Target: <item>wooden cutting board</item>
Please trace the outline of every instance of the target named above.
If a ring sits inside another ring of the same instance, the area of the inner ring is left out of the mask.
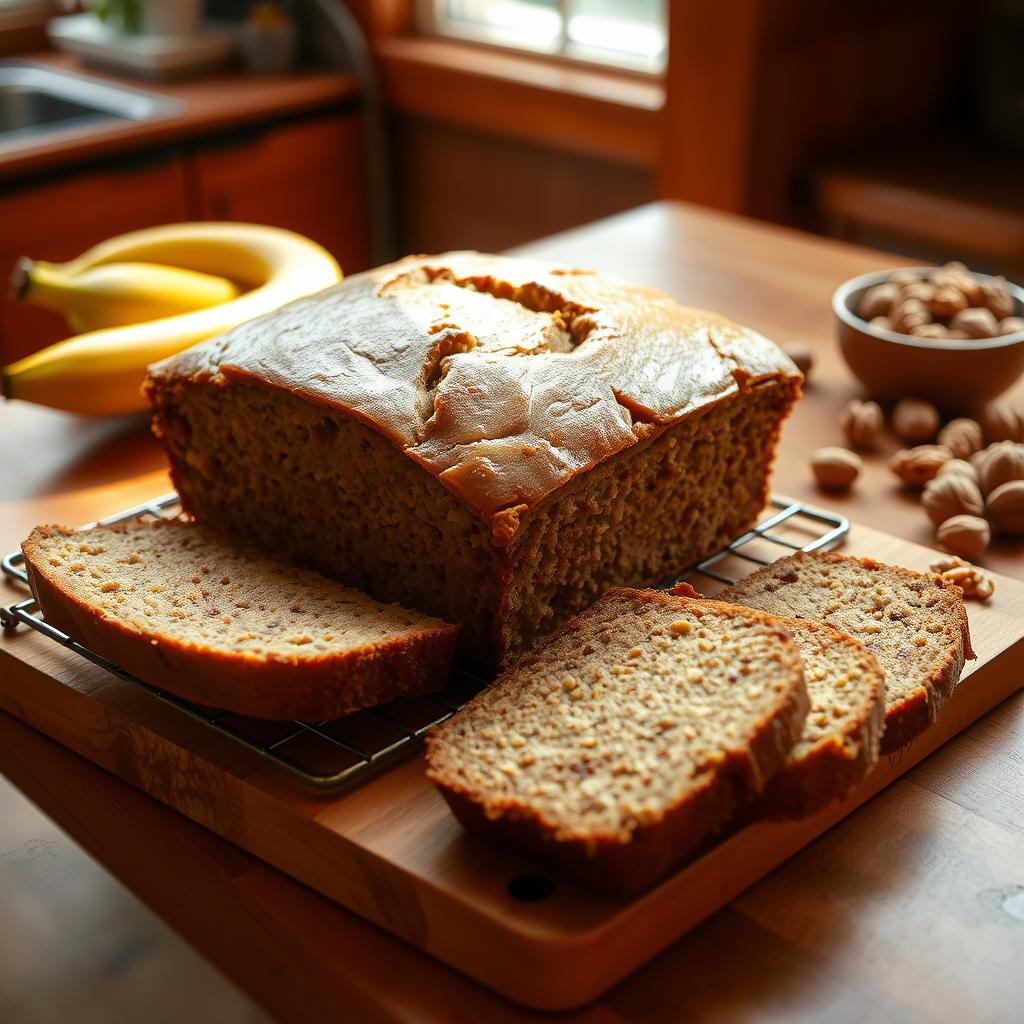
[[[570,1008],[588,1002],[730,900],[1024,684],[1024,582],[996,576],[997,592],[989,604],[968,603],[971,632],[977,654],[938,723],[908,748],[882,761],[855,794],[803,822],[754,824],[722,840],[645,896],[632,901],[603,897],[578,886],[532,858],[465,835],[424,777],[421,757],[412,757],[339,797],[304,792],[279,769],[142,691],[24,627],[0,642],[0,707],[146,792],[389,931],[517,1001],[542,1009]],[[855,525],[843,549],[922,570],[935,552]]]

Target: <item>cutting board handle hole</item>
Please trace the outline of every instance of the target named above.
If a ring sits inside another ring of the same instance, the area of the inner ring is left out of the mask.
[[[555,890],[555,883],[545,876],[537,874],[523,874],[510,881],[507,887],[507,891],[514,899],[528,903],[539,902],[550,897]]]

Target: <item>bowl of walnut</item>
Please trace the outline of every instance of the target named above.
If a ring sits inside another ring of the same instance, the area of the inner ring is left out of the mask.
[[[969,271],[962,263],[951,263],[942,267],[912,268],[866,274],[846,282],[832,296],[840,349],[848,366],[873,398],[894,399],[910,395],[927,398],[950,412],[977,409],[1013,385],[1024,371],[1024,289],[1001,278]]]

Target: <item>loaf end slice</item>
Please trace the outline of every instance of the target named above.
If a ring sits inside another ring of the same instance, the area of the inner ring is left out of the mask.
[[[726,589],[718,598],[778,615],[830,624],[862,642],[876,658],[886,677],[886,714],[881,750],[884,754],[903,747],[933,722],[959,679],[966,660],[974,658],[962,593],[939,577],[862,558],[830,553],[798,553],[777,561]]]
[[[250,546],[232,541],[189,521],[139,521],[77,532],[58,526],[38,526],[22,546],[32,588],[46,621],[143,681],[195,702],[266,719],[323,720],[406,695],[416,695],[445,686],[459,628],[396,606],[378,603],[362,593],[270,557]]]
[[[747,610],[655,592],[614,588],[508,671],[427,738],[428,773],[466,829],[526,847],[600,888],[630,895],[647,888],[716,833],[751,795],[761,791],[798,742],[809,705],[799,656],[787,632],[768,616]]]

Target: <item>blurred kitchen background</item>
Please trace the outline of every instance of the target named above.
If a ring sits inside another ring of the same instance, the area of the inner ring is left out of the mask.
[[[22,255],[59,262],[125,230],[181,220],[236,219],[289,227],[327,246],[349,274],[398,255],[463,247],[501,250],[660,198],[680,199],[941,262],[951,258],[1021,281],[1024,268],[1024,0],[866,0],[843,4],[806,0],[538,0],[98,0],[87,4],[0,0],[0,283]],[[0,1021],[255,1020],[263,1016],[17,794],[0,786]],[[56,313],[0,299],[0,362],[9,362],[69,333]]]

